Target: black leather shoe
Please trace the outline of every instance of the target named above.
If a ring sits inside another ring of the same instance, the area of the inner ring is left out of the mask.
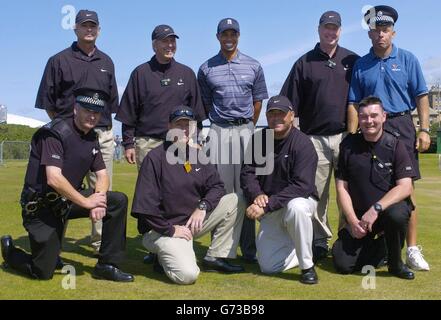
[[[312,268],[306,269],[301,271],[301,275],[300,282],[304,284],[317,284],[318,282],[318,277],[314,268],[315,267],[310,267]]]
[[[165,272],[162,266],[159,262],[158,256],[155,254],[151,254],[153,253],[149,254],[153,256],[153,270],[158,273],[161,274],[165,274]]]
[[[315,263],[320,260],[326,258],[328,255],[329,249],[322,246],[313,246],[313,262]]]
[[[153,253],[149,252],[151,253],[148,253],[145,257],[144,255],[143,262],[145,264],[150,264],[154,263],[155,259],[155,258],[157,255]]]
[[[1,251],[4,262],[4,266],[7,267],[8,265],[8,258],[10,253],[14,247],[12,240],[12,237],[9,235],[4,235],[6,236],[2,236],[0,241],[1,243]]]
[[[59,255],[57,258],[56,268],[54,269],[58,270],[62,270],[62,269],[65,265],[65,264],[61,257]]]
[[[239,265],[235,265],[231,264],[224,258],[215,258],[211,257],[208,259],[205,257],[202,262],[202,264],[205,270],[206,271],[211,272],[209,271],[214,271],[228,273],[238,273],[243,272],[245,271],[243,267]]]
[[[243,256],[242,259],[243,259],[245,263],[252,264],[257,264],[258,262],[258,260],[256,256]]]
[[[93,269],[92,277],[96,279],[102,279],[114,281],[119,282],[133,282],[134,278],[132,274],[122,272],[120,269],[112,265],[108,264],[103,264],[97,263],[95,266],[94,271]]]
[[[389,269],[389,273],[390,273],[393,275],[402,279],[411,280],[413,280],[415,277],[414,273],[405,265],[403,265],[401,269],[397,270]]]

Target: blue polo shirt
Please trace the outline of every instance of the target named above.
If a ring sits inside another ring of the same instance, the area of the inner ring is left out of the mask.
[[[217,123],[222,123],[229,120],[239,119],[243,118],[248,119],[252,119],[254,114],[253,102],[267,99],[268,95],[263,70],[259,62],[252,58],[238,51],[237,55],[230,61],[225,58],[221,52],[211,58],[201,65],[198,74],[198,80],[204,105],[209,108],[209,117],[212,122]]]
[[[416,109],[416,103],[415,98],[428,92],[427,88],[420,65],[416,57],[408,51],[400,49],[393,45],[392,51],[389,57],[383,59],[376,56],[372,47],[369,53],[361,58],[355,63],[349,91],[348,101],[351,103],[358,103],[364,98],[371,95],[379,97],[382,101],[386,112],[393,113],[401,112]]]

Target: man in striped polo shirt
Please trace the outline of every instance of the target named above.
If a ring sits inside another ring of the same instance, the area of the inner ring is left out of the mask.
[[[217,38],[220,44],[220,52],[201,65],[198,74],[198,81],[200,86],[202,99],[211,123],[210,131],[207,140],[207,147],[210,153],[210,157],[216,162],[220,176],[224,183],[227,193],[240,193],[240,174],[244,151],[258,120],[261,109],[263,99],[267,99],[268,95],[263,70],[258,61],[242,53],[238,49],[240,34],[239,24],[235,19],[225,18],[219,22],[217,30]],[[255,222],[245,217],[242,229],[240,244],[244,260],[251,262],[256,262],[255,231]]]

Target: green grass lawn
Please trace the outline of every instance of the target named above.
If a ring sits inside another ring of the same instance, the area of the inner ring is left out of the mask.
[[[362,289],[363,274],[342,276],[334,272],[331,257],[317,265],[319,284],[314,286],[305,286],[298,282],[300,272],[298,268],[273,276],[262,275],[257,265],[246,265],[246,273],[235,275],[227,275],[201,272],[196,284],[189,286],[181,286],[171,283],[166,276],[154,273],[151,265],[143,265],[142,260],[145,253],[137,232],[135,219],[129,216],[127,235],[127,259],[121,269],[135,274],[135,282],[126,284],[95,280],[90,276],[96,261],[88,244],[91,224],[88,219],[69,221],[62,258],[76,268],[76,290],[63,290],[62,283],[65,274],[57,273],[51,281],[35,281],[21,276],[2,267],[0,271],[0,299],[358,299],[441,299],[441,214],[441,173],[438,163],[438,156],[430,154],[421,156],[422,171],[424,179],[417,182],[417,196],[419,211],[419,244],[423,245],[425,256],[430,264],[431,272],[417,272],[415,281],[401,280],[388,275],[386,268],[377,270],[375,282],[376,288],[369,290]],[[18,202],[26,166],[26,162],[7,162],[4,166],[0,166],[0,235],[11,234],[18,246],[29,250],[27,235],[21,224],[21,217]],[[136,166],[115,163],[114,172],[114,189],[126,193],[132,200],[136,174]],[[194,243],[198,258],[202,260],[210,239],[206,236]],[[331,194],[330,220],[334,231],[337,225],[337,214],[334,188]]]

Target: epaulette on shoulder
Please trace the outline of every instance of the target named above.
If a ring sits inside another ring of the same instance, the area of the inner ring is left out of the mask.
[[[387,130],[384,130],[384,142],[387,147],[394,149],[399,137],[399,133],[395,132],[391,132]]]
[[[46,124],[42,127],[43,131],[47,131],[51,132],[57,136],[61,139],[63,143],[67,140],[72,133],[71,129],[64,119],[58,118],[57,118]]]

